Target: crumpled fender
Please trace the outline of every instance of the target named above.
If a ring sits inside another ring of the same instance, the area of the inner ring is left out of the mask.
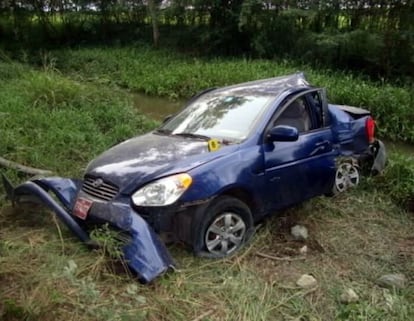
[[[124,258],[130,268],[138,274],[142,282],[147,283],[151,281],[171,268],[175,265],[167,249],[158,236],[147,223],[144,219],[134,212],[127,204],[117,203],[108,203],[110,211],[104,211],[114,214],[109,222],[124,231],[129,233],[131,237],[129,242],[123,248]],[[80,226],[78,222],[71,214],[73,206],[82,183],[80,180],[56,177],[49,178],[37,179],[23,183],[15,188],[3,174],[3,182],[8,198],[14,204],[19,202],[19,199],[25,196],[34,196],[41,201],[41,203],[53,211],[60,220],[83,242],[87,245],[95,248],[97,244],[91,240],[88,233]],[[49,192],[53,193],[59,201],[58,203]]]

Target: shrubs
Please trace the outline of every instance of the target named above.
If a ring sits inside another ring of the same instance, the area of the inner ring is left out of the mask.
[[[355,76],[348,73],[335,72],[322,69],[317,70],[305,65],[295,65],[288,61],[236,59],[205,59],[195,58],[161,50],[154,50],[147,47],[132,47],[112,48],[84,48],[77,50],[59,50],[51,53],[57,58],[57,68],[76,79],[93,81],[99,83],[113,83],[132,90],[144,92],[151,95],[166,96],[171,98],[190,97],[199,91],[211,87],[216,87],[263,78],[273,77],[302,70],[306,73],[311,83],[328,89],[328,96],[331,102],[359,106],[366,108],[372,111],[377,121],[380,136],[395,140],[414,142],[414,115],[411,108],[414,104],[414,87],[402,86],[398,87],[390,84],[372,82],[360,76]]]
[[[132,103],[125,94],[110,88],[103,90],[93,84],[82,84],[53,72],[40,72],[19,64],[9,65],[9,69],[16,68],[16,74],[9,72],[10,76],[2,76],[6,79],[0,79],[0,127],[2,131],[0,138],[0,155],[15,161],[34,166],[47,168],[62,174],[79,175],[82,171],[81,166],[85,166],[89,160],[110,146],[129,137],[146,131],[155,126],[155,122],[140,114],[132,107]],[[19,69],[26,71],[18,73]]]
[[[391,155],[383,176],[377,177],[372,181],[379,190],[391,196],[396,203],[401,205],[414,211],[414,159],[399,153],[393,153]]]

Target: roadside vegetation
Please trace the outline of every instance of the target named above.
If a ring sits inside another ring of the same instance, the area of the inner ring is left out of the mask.
[[[32,164],[39,167],[48,168],[59,174],[80,176],[81,170],[91,158],[95,156],[104,149],[130,136],[136,135],[154,127],[155,122],[140,114],[132,108],[131,102],[125,94],[113,88],[104,91],[92,83],[81,83],[67,78],[56,72],[48,70],[35,70],[29,66],[9,61],[0,61],[0,126],[2,133],[0,140],[0,155],[20,163]]]
[[[412,193],[414,184],[413,158],[392,152],[390,164],[383,177],[368,179],[356,190],[333,198],[318,198],[286,211],[262,224],[249,245],[236,256],[222,261],[196,258],[180,245],[169,247],[180,269],[158,279],[151,285],[143,286],[125,270],[121,263],[109,257],[114,242],[113,235],[102,229],[93,234],[106,245],[102,250],[90,251],[85,248],[46,210],[40,208],[14,209],[0,197],[0,319],[7,321],[16,320],[251,320],[375,320],[405,321],[414,319],[414,290],[412,282],[402,289],[385,289],[376,285],[376,278],[387,273],[402,273],[410,278],[414,273],[414,222],[411,214],[399,205]],[[3,57],[0,66],[0,155],[23,164],[51,169],[58,175],[80,177],[88,161],[112,144],[155,127],[158,123],[137,112],[127,89],[175,98],[186,97],[203,88],[293,72],[298,69],[288,63],[275,64],[269,61],[185,59],[181,56],[148,49],[108,48],[102,49],[60,50],[41,55],[36,67]],[[382,110],[373,103],[383,101],[374,95],[381,95],[408,108],[410,96],[408,89],[387,85],[381,86],[350,75],[310,69],[309,78],[318,85],[331,88],[331,100],[351,104],[367,100],[375,113]],[[291,225],[302,224],[309,229],[310,238],[304,242],[293,241],[289,233]],[[304,273],[313,275],[319,281],[316,288],[302,290],[294,283]],[[359,297],[359,302],[348,304],[340,303],[340,295],[345,288],[353,288]],[[392,127],[388,127],[380,120],[383,135],[402,139]],[[16,182],[28,179],[10,170],[6,173]],[[413,141],[410,131],[403,131],[405,140]],[[400,117],[384,104],[384,112],[390,112],[392,117]],[[305,244],[307,253],[299,253]]]
[[[207,88],[216,87],[258,79],[273,77],[300,71],[304,71],[311,84],[327,88],[329,100],[334,103],[364,107],[370,110],[376,118],[380,136],[388,139],[414,142],[414,115],[412,109],[414,102],[414,88],[412,84],[396,86],[390,83],[383,83],[371,81],[365,77],[343,72],[313,68],[308,65],[300,65],[284,60],[268,60],[232,58],[218,58],[212,59],[192,57],[165,50],[154,50],[147,46],[130,47],[119,47],[70,49],[53,51],[29,58],[23,58],[37,64],[55,69],[78,81],[114,85],[137,92],[143,92],[150,95],[165,96],[171,99],[188,98],[198,92]]]
[[[9,1],[0,0],[0,36],[3,46],[12,50],[32,48],[50,48],[54,46],[76,46],[84,44],[129,44],[143,41],[161,47],[166,47],[203,56],[225,56],[282,59],[286,58],[321,66],[364,73],[377,80],[384,78],[410,81],[414,74],[414,62],[412,58],[414,52],[413,23],[414,5],[412,1],[354,0],[309,0],[305,1],[289,0],[246,0],[224,1],[211,0],[131,1],[108,1],[80,0],[65,1],[33,0]]]

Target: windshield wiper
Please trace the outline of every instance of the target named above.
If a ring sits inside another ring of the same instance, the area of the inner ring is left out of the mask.
[[[195,138],[205,140],[210,140],[211,138],[207,136],[198,134],[183,132],[179,133],[176,133],[173,135],[178,136],[179,136],[191,138]]]
[[[163,129],[162,128],[160,129],[155,130],[155,133],[165,135],[169,135],[171,134],[171,130]]]

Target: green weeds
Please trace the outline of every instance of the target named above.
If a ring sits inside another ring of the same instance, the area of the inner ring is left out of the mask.
[[[159,50],[154,50],[147,47],[130,47],[112,48],[84,48],[76,50],[58,50],[51,53],[56,68],[75,79],[83,81],[87,80],[100,84],[114,84],[135,91],[143,92],[151,95],[164,96],[174,99],[181,97],[188,98],[203,89],[233,84],[258,79],[278,76],[302,70],[307,74],[311,83],[328,89],[328,95],[332,103],[353,105],[370,109],[377,120],[380,136],[395,140],[414,142],[414,114],[412,110],[414,103],[414,88],[409,84],[400,87],[385,83],[376,83],[359,76],[326,70],[317,70],[305,65],[295,65],[287,61],[236,59],[211,59],[193,58],[175,53]]]
[[[410,208],[414,211],[414,160],[412,156],[407,156],[406,154],[398,153],[392,153],[384,173],[384,175],[371,180],[373,187],[375,187],[391,196],[395,202],[405,208]]]
[[[132,102],[126,95],[115,89],[102,91],[98,86],[89,83],[83,84],[49,71],[43,72],[35,71],[21,64],[8,65],[0,62],[0,69],[8,70],[10,77],[1,76],[6,79],[0,80],[0,127],[2,131],[0,138],[0,155],[21,163],[39,167],[49,168],[57,173],[77,175],[81,174],[82,167],[86,165],[89,160],[108,147],[127,138],[144,132],[154,127],[156,123],[135,111],[132,107]]]

